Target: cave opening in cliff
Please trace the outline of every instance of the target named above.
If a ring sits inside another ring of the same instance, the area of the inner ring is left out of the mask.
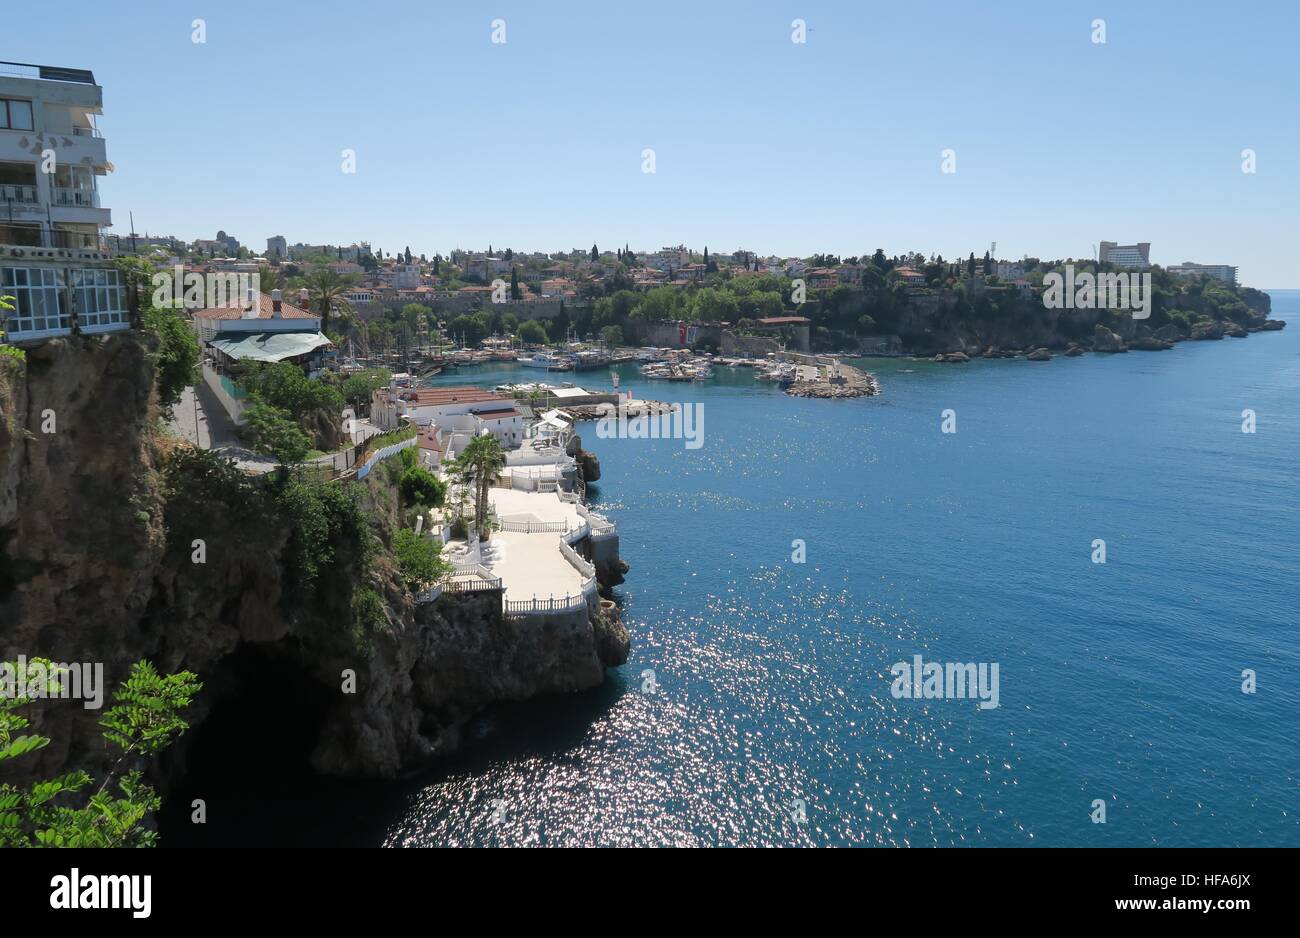
[[[184,751],[184,767],[180,790],[238,797],[255,791],[265,793],[269,787],[293,786],[311,775],[310,757],[331,700],[330,692],[304,672],[292,650],[279,646],[244,643],[203,679],[211,708],[206,717],[189,731],[191,736]]]

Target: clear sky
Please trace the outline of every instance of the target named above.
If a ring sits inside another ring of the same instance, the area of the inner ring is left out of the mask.
[[[995,243],[1002,258],[1090,256],[1097,241],[1151,241],[1154,262],[1235,263],[1248,286],[1299,286],[1300,122],[1297,117],[1300,4],[1289,2],[917,2],[496,2],[249,2],[18,2],[4,9],[0,59],[92,69],[105,92],[102,126],[116,170],[101,188],[119,234],[129,232],[128,210],[140,232],[211,238],[222,228],[259,252],[270,234],[315,244],[368,240],[375,247],[429,254],[454,248],[536,250],[673,244],[791,255],[918,251],[963,257]],[[940,172],[943,149],[956,150],[956,174]],[[192,19],[206,20],[206,44],[192,43]],[[356,174],[341,172],[343,149],[356,150]],[[1257,173],[1243,174],[1241,150],[1257,153]],[[807,21],[807,42],[791,42],[794,19]],[[1092,43],[1093,19],[1105,19],[1106,44]],[[506,21],[506,43],[492,43],[492,20]],[[655,150],[656,173],[641,171],[645,148]]]

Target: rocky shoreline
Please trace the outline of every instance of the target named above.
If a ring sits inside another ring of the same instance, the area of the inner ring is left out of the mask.
[[[1220,340],[1227,337],[1243,339],[1256,332],[1279,331],[1287,326],[1284,320],[1267,319],[1245,326],[1229,321],[1209,321],[1195,323],[1188,335],[1172,323],[1153,330],[1142,324],[1135,325],[1127,338],[1101,324],[1096,324],[1091,341],[1069,342],[1062,348],[1035,345],[1027,348],[1006,348],[990,345],[981,350],[941,352],[927,358],[931,361],[943,363],[966,363],[975,358],[1024,358],[1029,361],[1051,361],[1057,351],[1067,357],[1076,357],[1088,351],[1111,354],[1133,351],[1161,351],[1173,349],[1178,342]]]
[[[673,412],[677,405],[658,401],[642,400],[627,402],[622,409],[629,419],[644,416],[654,416]],[[613,404],[597,404],[562,407],[563,412],[568,414],[576,421],[595,420],[614,415]]]
[[[838,364],[836,368],[836,376],[828,379],[808,380],[798,380],[784,390],[788,395],[799,397],[825,399],[844,399],[879,395],[881,386],[874,376],[848,365]]]

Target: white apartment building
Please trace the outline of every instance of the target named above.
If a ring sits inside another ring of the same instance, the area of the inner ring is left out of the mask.
[[[1238,271],[1237,266],[1221,265],[1206,265],[1190,262],[1185,262],[1179,265],[1172,265],[1167,268],[1169,273],[1182,276],[1207,275],[1230,285],[1237,285]]]
[[[478,388],[466,387],[440,387],[415,389],[385,388],[373,392],[370,421],[385,430],[400,427],[404,420],[421,425],[433,423],[444,431],[474,435],[487,429],[507,448],[519,447],[524,438],[524,421],[512,398]]]
[[[1141,242],[1131,245],[1120,245],[1114,242],[1101,241],[1099,246],[1098,261],[1125,268],[1137,268],[1150,266],[1149,256],[1150,250],[1150,242]]]
[[[40,340],[77,331],[86,334],[129,328],[124,291],[105,244],[102,231],[111,224],[111,212],[100,204],[96,178],[110,171],[104,140],[95,127],[95,118],[102,113],[102,92],[90,71],[0,61],[0,295],[14,296],[16,309],[0,328],[11,342]]]

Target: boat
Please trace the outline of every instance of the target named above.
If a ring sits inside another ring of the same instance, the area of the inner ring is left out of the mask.
[[[574,365],[575,370],[593,370],[606,367],[610,364],[610,356],[605,352],[598,350],[580,350],[573,353],[570,357]]]
[[[527,367],[539,368],[552,371],[572,370],[573,366],[571,361],[549,353],[539,352],[531,356],[515,358],[518,363]]]

